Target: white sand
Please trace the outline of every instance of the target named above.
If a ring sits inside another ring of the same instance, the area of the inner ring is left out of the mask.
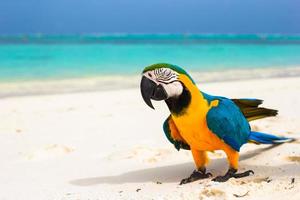
[[[29,96],[5,98],[0,99],[0,155],[1,159],[0,168],[0,199],[16,200],[21,199],[39,200],[46,199],[274,199],[300,199],[300,142],[284,144],[271,149],[266,145],[260,145],[246,144],[241,151],[240,170],[251,169],[255,171],[255,175],[241,179],[233,179],[225,183],[215,183],[208,179],[181,186],[177,185],[181,179],[187,177],[193,171],[194,165],[189,151],[178,151],[166,140],[162,128],[162,123],[169,113],[163,102],[155,103],[156,111],[152,110],[145,105],[140,95],[139,89],[127,89],[127,90],[35,96]],[[266,107],[279,109],[279,116],[256,121],[252,123],[254,129],[281,135],[300,138],[300,77],[293,78],[282,78],[213,83],[200,85],[201,89],[211,94],[223,95],[229,97],[254,97],[264,99]],[[226,160],[222,152],[210,153],[212,160],[208,169],[214,176],[224,174],[227,169]],[[235,197],[240,195],[245,197]]]

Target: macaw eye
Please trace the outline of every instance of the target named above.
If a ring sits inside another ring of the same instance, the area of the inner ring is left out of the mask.
[[[149,77],[151,77],[152,79],[152,77],[151,73],[148,73]]]

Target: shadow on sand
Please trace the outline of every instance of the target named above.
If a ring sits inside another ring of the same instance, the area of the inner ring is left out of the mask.
[[[114,176],[89,177],[89,178],[78,179],[70,181],[71,184],[79,186],[88,186],[100,184],[118,184],[127,183],[150,182],[154,182],[158,181],[163,182],[180,182],[181,179],[190,175],[190,174],[194,169],[194,165],[192,161],[187,163],[179,164],[160,167],[150,168],[133,171]],[[243,168],[248,169],[258,169],[275,173],[286,175],[290,174],[291,175],[296,175],[291,173],[295,171],[291,169],[294,165],[293,163],[290,164],[276,167],[272,166],[268,166],[246,165],[242,165]],[[211,164],[210,162],[209,171],[215,175],[218,174],[222,174],[226,172],[227,168],[226,158],[219,159],[215,159]],[[240,160],[241,161],[251,158],[278,146],[272,146],[270,147],[257,149],[257,150],[250,151],[241,155]],[[300,167],[296,174],[300,174]],[[285,172],[281,171],[284,167]]]

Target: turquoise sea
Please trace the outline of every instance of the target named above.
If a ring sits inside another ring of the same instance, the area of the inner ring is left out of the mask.
[[[208,34],[204,35],[186,34],[163,34],[157,35],[153,34],[139,35],[114,34],[113,35],[34,35],[0,36],[0,81],[56,79],[75,78],[106,75],[138,75],[142,70],[147,65],[159,62],[166,62],[183,66],[189,71],[211,71],[239,69],[266,68],[275,68],[300,67],[300,35],[220,35]]]

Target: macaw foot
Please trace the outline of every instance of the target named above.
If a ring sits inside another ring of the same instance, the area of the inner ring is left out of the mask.
[[[242,173],[237,173],[236,174],[237,170],[238,169],[230,168],[224,176],[218,176],[212,179],[212,181],[219,182],[225,182],[231,178],[233,177],[234,178],[240,178],[248,176],[252,174],[253,174],[255,173],[251,170],[246,171]]]
[[[185,184],[196,181],[197,180],[208,178],[212,176],[212,174],[210,173],[204,173],[206,172],[205,168],[204,170],[194,170],[192,174],[187,178],[181,180],[180,185]]]

